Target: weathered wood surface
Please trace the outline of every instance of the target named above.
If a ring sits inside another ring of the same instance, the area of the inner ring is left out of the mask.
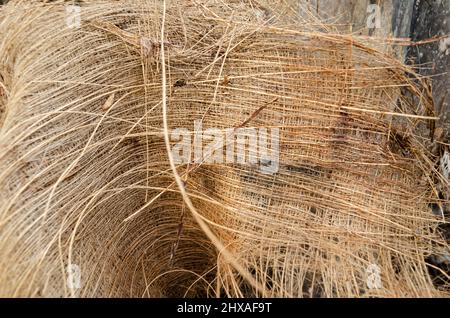
[[[347,24],[352,26],[352,30],[363,35],[386,36],[405,37],[409,37],[410,26],[414,3],[414,1],[388,0],[389,1],[357,0],[309,0],[310,6],[315,11],[321,16],[332,21],[334,20],[338,23]],[[379,5],[381,15],[380,28],[367,28],[367,22],[371,12],[370,5]]]
[[[441,118],[439,125],[443,127],[447,133],[446,142],[449,143],[450,139],[450,93],[449,89],[450,79],[450,39],[447,39],[424,45],[412,47],[408,50],[408,58],[414,59],[415,63],[422,64],[427,67],[420,72],[427,75],[433,76],[433,81],[434,97],[437,110]],[[411,25],[411,36],[414,40],[418,41],[437,36],[447,35],[450,34],[450,0],[445,0],[421,1],[417,0],[414,8],[413,17]]]

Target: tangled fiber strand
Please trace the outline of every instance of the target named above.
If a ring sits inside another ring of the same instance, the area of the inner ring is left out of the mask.
[[[448,252],[448,245],[436,229],[446,219],[432,214],[430,204],[442,204],[434,183],[447,182],[436,169],[437,158],[430,150],[429,130],[434,119],[432,98],[425,80],[394,58],[381,40],[354,37],[322,23],[308,12],[298,15],[298,8],[284,1],[272,6],[264,1],[82,1],[80,28],[68,28],[65,1],[10,1],[0,12],[0,147],[0,296],[153,297],[257,296],[262,297],[410,297],[448,296],[449,285],[435,286],[428,270],[427,257]],[[279,170],[273,174],[263,173],[251,152],[246,155],[252,164],[203,162],[171,165],[166,143],[171,129],[186,128],[194,134],[194,121],[202,119],[202,128],[279,128]],[[381,286],[373,290],[367,285],[367,269],[373,264],[380,269]],[[80,289],[68,284],[68,266],[75,263],[81,271]]]

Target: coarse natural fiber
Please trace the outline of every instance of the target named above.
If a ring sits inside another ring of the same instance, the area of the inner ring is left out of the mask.
[[[12,1],[0,10],[0,296],[151,297],[194,296],[321,297],[419,297],[448,296],[449,284],[434,284],[428,268],[438,268],[426,260],[449,250],[437,227],[447,220],[433,214],[430,205],[444,205],[435,184],[446,181],[437,170],[438,157],[431,152],[434,115],[429,83],[394,57],[394,39],[383,40],[354,36],[349,29],[327,25],[288,1],[221,1],[217,0],[167,1],[80,1],[81,27],[67,26],[67,1]],[[210,128],[263,127],[280,129],[278,173],[262,174],[258,164],[175,163],[167,148],[170,131],[179,127],[194,131],[194,121],[202,119],[203,130]],[[78,270],[79,286],[73,286],[73,270]],[[381,280],[373,286],[373,274],[379,274]]]

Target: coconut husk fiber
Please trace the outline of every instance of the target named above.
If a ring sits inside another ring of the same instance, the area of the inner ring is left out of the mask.
[[[432,213],[431,205],[443,205],[435,183],[445,182],[438,169],[430,134],[435,117],[429,82],[395,58],[396,40],[358,37],[347,28],[324,23],[298,5],[282,1],[81,1],[81,27],[69,28],[66,24],[66,2],[15,1],[2,7],[0,13],[0,147],[0,296],[25,297],[414,297],[448,296],[449,285],[433,283],[428,257],[448,252],[448,246],[437,228],[447,219]],[[203,130],[213,127],[226,130],[234,127],[279,128],[279,170],[272,174],[262,173],[257,164],[174,163],[168,150],[170,130],[181,127],[194,131],[194,120],[202,120]],[[380,284],[375,289],[367,285],[367,269],[374,264],[379,268]],[[79,270],[80,286],[69,285],[68,266],[75,264]]]

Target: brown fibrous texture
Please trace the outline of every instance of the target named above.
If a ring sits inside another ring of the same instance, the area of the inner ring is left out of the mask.
[[[435,118],[428,82],[395,57],[394,41],[356,36],[349,30],[325,23],[287,1],[195,1],[126,1],[81,1],[81,26],[67,26],[67,2],[10,1],[0,12],[0,296],[51,297],[427,297],[448,295],[448,285],[434,283],[427,258],[448,252],[448,246],[437,227],[447,220],[432,213],[430,205],[444,206],[435,185],[446,181],[436,168],[437,157],[431,151],[430,129]],[[194,120],[202,120],[202,129],[258,128],[279,129],[279,170],[272,174],[262,173],[259,163],[199,163],[171,164],[166,138],[173,129],[185,128],[194,133]],[[68,268],[76,263],[81,285],[74,288]],[[373,289],[368,282],[374,265],[379,269],[380,283]]]

